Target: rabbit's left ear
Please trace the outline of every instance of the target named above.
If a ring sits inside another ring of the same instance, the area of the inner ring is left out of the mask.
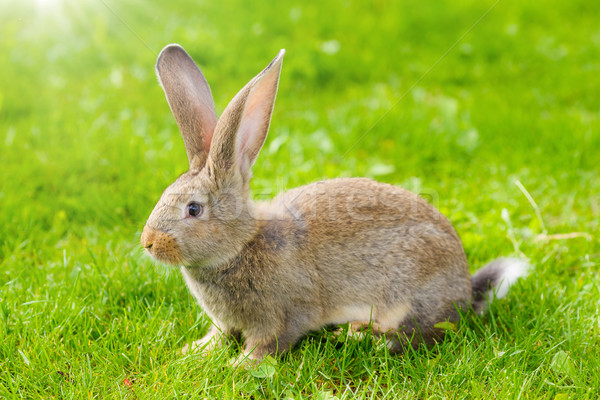
[[[238,167],[245,179],[249,179],[251,167],[254,163],[265,141],[269,128],[278,86],[282,63],[285,50],[281,50],[268,66],[245,86],[234,98],[225,109],[217,124],[212,145],[210,149],[210,156],[218,169],[227,170],[233,167]]]
[[[197,170],[203,168],[207,159],[212,138],[217,121],[214,104],[210,88],[205,78],[194,62],[181,46],[172,43],[163,49],[157,59],[156,69],[159,80],[163,88],[168,102],[183,137],[190,166],[190,170]]]

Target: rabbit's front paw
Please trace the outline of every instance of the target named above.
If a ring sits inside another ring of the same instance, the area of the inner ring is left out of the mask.
[[[191,353],[202,352],[200,353],[206,354],[215,349],[219,348],[223,346],[227,338],[231,333],[224,334],[218,327],[212,326],[207,334],[202,338],[184,346],[182,350],[182,354],[185,355]]]
[[[214,343],[215,339],[213,336],[213,338],[209,338],[209,340],[205,340],[205,338],[200,339],[191,343],[187,344],[183,347],[181,351],[183,355],[187,355],[187,354],[200,352],[203,353],[207,353],[211,350],[217,347]]]

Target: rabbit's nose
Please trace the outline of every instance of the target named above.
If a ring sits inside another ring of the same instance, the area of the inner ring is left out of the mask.
[[[169,264],[180,264],[183,259],[179,246],[173,236],[162,231],[150,227],[146,225],[143,230],[141,237],[141,243],[151,256],[159,261]]]
[[[148,249],[152,248],[156,235],[156,231],[154,229],[150,228],[147,226],[145,226],[142,233],[141,238],[141,243],[144,248]]]

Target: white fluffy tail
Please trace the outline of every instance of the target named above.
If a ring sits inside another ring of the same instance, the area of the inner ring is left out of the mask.
[[[478,313],[482,313],[487,309],[487,305],[493,301],[494,297],[501,298],[507,294],[509,289],[519,278],[527,275],[530,267],[526,260],[514,258],[498,258],[476,272],[472,277],[473,303],[472,303],[474,310]]]

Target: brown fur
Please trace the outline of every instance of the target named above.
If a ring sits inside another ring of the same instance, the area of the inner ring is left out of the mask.
[[[188,125],[193,119],[178,119],[188,152],[191,169],[167,188],[149,218],[141,241],[150,254],[161,261],[178,265],[192,294],[215,324],[206,337],[195,343],[195,347],[211,347],[221,343],[224,336],[242,334],[245,340],[244,355],[260,360],[265,354],[284,352],[306,333],[328,325],[355,321],[372,324],[389,336],[392,350],[398,350],[417,337],[430,343],[442,332],[434,327],[435,323],[458,318],[457,308],[467,307],[472,301],[472,286],[466,257],[460,239],[449,221],[432,206],[418,196],[403,189],[363,178],[337,179],[313,183],[281,194],[270,202],[254,203],[249,196],[250,169],[265,139],[275,98],[283,53],[235,96],[216,124],[205,165],[198,169],[196,162],[204,155],[203,137],[192,139],[185,137],[205,133]],[[168,98],[178,98],[177,88],[190,82],[206,82],[199,70],[168,65],[158,69],[161,81],[181,82],[164,87]],[[159,61],[189,65],[189,57],[179,46],[171,45],[162,51]],[[186,217],[186,207],[192,200],[204,204],[204,214],[198,218]],[[194,99],[191,104],[212,104],[212,99]],[[172,108],[187,107],[185,101],[169,102]],[[174,110],[174,115],[189,115],[190,110]],[[211,92],[207,87],[200,93],[188,90],[187,95]]]

